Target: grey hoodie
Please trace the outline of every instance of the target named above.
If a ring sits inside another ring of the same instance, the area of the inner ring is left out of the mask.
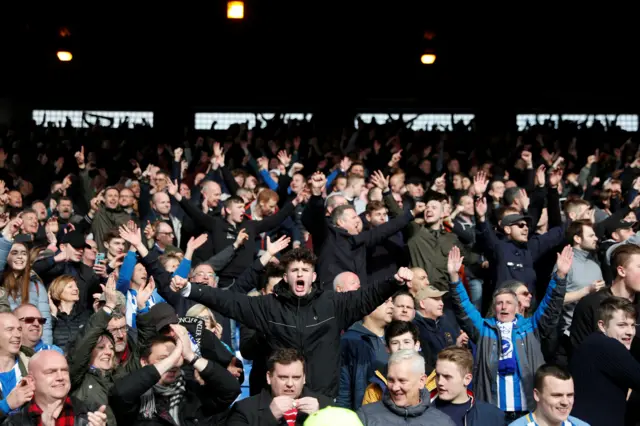
[[[566,292],[568,293],[580,290],[591,285],[594,281],[603,280],[602,270],[597,260],[596,254],[585,251],[580,249],[574,248],[574,256],[571,268],[566,278],[567,285]],[[562,321],[562,331],[568,335],[568,328],[570,327],[574,311],[578,301],[573,303],[565,304],[563,308]],[[553,274],[557,271],[557,266],[554,266]]]
[[[438,426],[455,426],[455,424],[449,416],[430,405],[430,395],[426,389],[420,390],[420,402],[418,405],[406,407],[399,407],[391,400],[388,390],[383,395],[382,401],[362,406],[357,413],[364,426],[393,426],[397,425]]]

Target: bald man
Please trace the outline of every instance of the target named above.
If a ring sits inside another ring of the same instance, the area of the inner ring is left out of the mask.
[[[97,412],[88,412],[83,403],[73,397],[68,397],[71,386],[68,365],[64,356],[53,350],[43,350],[33,356],[30,363],[30,374],[21,383],[18,389],[29,389],[32,396],[29,402],[17,412],[11,415],[3,424],[13,426],[35,424],[53,425],[58,424],[87,424],[91,426],[106,426],[107,420],[103,405]]]
[[[175,199],[182,205],[192,204],[197,207],[211,217],[220,217],[222,211],[220,203],[222,192],[220,185],[215,182],[207,180],[202,183],[201,190],[199,194],[193,191],[191,199],[185,198],[181,195]],[[181,247],[184,251],[187,242],[191,236],[197,236],[201,234],[202,230],[188,215],[184,215],[182,219],[182,226]],[[210,235],[208,240],[200,247],[195,251],[192,260],[193,264],[199,264],[208,260],[214,254],[213,239]]]
[[[213,181],[206,181],[202,187],[201,193],[204,201],[206,198],[207,205],[210,210],[218,207],[222,194],[221,188],[219,184]]]
[[[342,272],[335,277],[333,283],[334,291],[339,292],[344,292],[355,291],[360,288],[360,282],[359,278],[355,273],[351,272]]]
[[[407,284],[408,290],[414,298],[418,293],[421,290],[428,287],[430,283],[426,272],[423,268],[415,267],[410,269],[413,273],[413,280]]]

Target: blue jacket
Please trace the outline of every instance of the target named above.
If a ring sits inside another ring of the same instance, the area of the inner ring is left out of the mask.
[[[566,291],[566,280],[560,279],[554,274],[548,286],[545,296],[533,315],[527,318],[516,314],[517,323],[513,325],[512,340],[516,348],[515,354],[521,381],[526,394],[526,401],[527,407],[535,407],[535,402],[533,398],[534,376],[536,371],[544,362],[540,341],[553,334],[559,323]],[[501,349],[501,340],[495,318],[483,318],[481,314],[470,301],[462,282],[450,283],[452,298],[457,317],[463,329],[477,345],[477,353],[474,364],[474,392],[478,399],[495,405],[497,401],[497,388],[498,362]]]
[[[369,380],[374,370],[377,356],[382,351],[386,352],[386,347],[383,340],[363,326],[361,322],[357,322],[344,333],[341,339],[341,359],[339,393],[335,403],[340,407],[356,410],[361,406]],[[385,363],[385,360],[378,360]]]

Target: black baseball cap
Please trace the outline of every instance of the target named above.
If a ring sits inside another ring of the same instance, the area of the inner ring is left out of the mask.
[[[73,248],[77,249],[92,248],[85,242],[85,238],[84,234],[78,231],[71,231],[64,235],[61,242],[63,244],[70,244]]]
[[[501,225],[502,227],[509,226],[516,224],[521,221],[525,221],[528,225],[530,228],[532,224],[532,218],[529,216],[518,214],[510,214],[505,216],[504,216],[501,221]]]
[[[609,223],[605,224],[605,238],[611,238],[612,234],[618,230],[623,229],[627,229],[636,227],[637,222],[632,222],[621,220],[620,221],[616,221]]]
[[[154,305],[149,310],[148,314],[151,319],[151,323],[155,324],[156,331],[160,332],[163,328],[171,324],[179,324],[179,319],[174,308],[167,303],[162,302]]]

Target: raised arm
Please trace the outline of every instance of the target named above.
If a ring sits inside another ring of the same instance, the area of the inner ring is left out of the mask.
[[[450,250],[448,257],[448,269],[450,280],[450,290],[454,307],[455,314],[463,329],[473,341],[477,342],[484,322],[482,315],[470,300],[458,273],[462,265],[464,258],[461,256],[459,247],[455,246]]]
[[[561,253],[557,254],[556,272],[552,277],[546,292],[545,296],[536,310],[532,318],[534,329],[539,329],[538,332],[541,336],[551,336],[557,327],[562,313],[566,291],[566,278],[572,264],[573,258],[573,249],[568,244]]]
[[[259,287],[260,274],[263,272],[266,266],[278,253],[286,248],[290,243],[291,239],[285,235],[274,241],[273,243],[267,235],[267,244],[266,249],[260,258],[256,259],[250,268],[244,270],[242,274],[237,279],[234,285],[235,289],[233,290],[246,294]]]
[[[247,326],[261,332],[266,332],[268,328],[269,307],[265,303],[266,296],[251,297],[237,292],[229,291],[202,285],[190,283],[180,277],[173,277],[169,285],[172,291],[179,291],[184,297],[206,306],[212,310],[221,314],[231,319],[241,322]],[[167,285],[167,283],[156,283],[156,285]]]
[[[216,225],[216,219],[203,212],[197,207],[193,205],[179,193],[177,182],[171,182],[168,178],[167,180],[168,190],[170,195],[174,197],[185,212],[194,222],[198,226],[209,232],[214,232]]]
[[[106,286],[102,286],[106,297],[106,306],[92,315],[85,327],[85,331],[82,336],[78,336],[76,344],[73,351],[69,355],[69,372],[72,382],[72,389],[76,389],[81,384],[84,377],[89,371],[91,359],[91,355],[97,343],[99,338],[106,330],[117,301],[116,279],[113,274],[109,276]]]
[[[356,291],[341,293],[334,293],[335,311],[342,329],[346,329],[357,321],[368,315],[384,302],[392,296],[405,284],[413,280],[413,273],[410,269],[402,267],[397,272],[394,277],[381,282],[365,285]]]

